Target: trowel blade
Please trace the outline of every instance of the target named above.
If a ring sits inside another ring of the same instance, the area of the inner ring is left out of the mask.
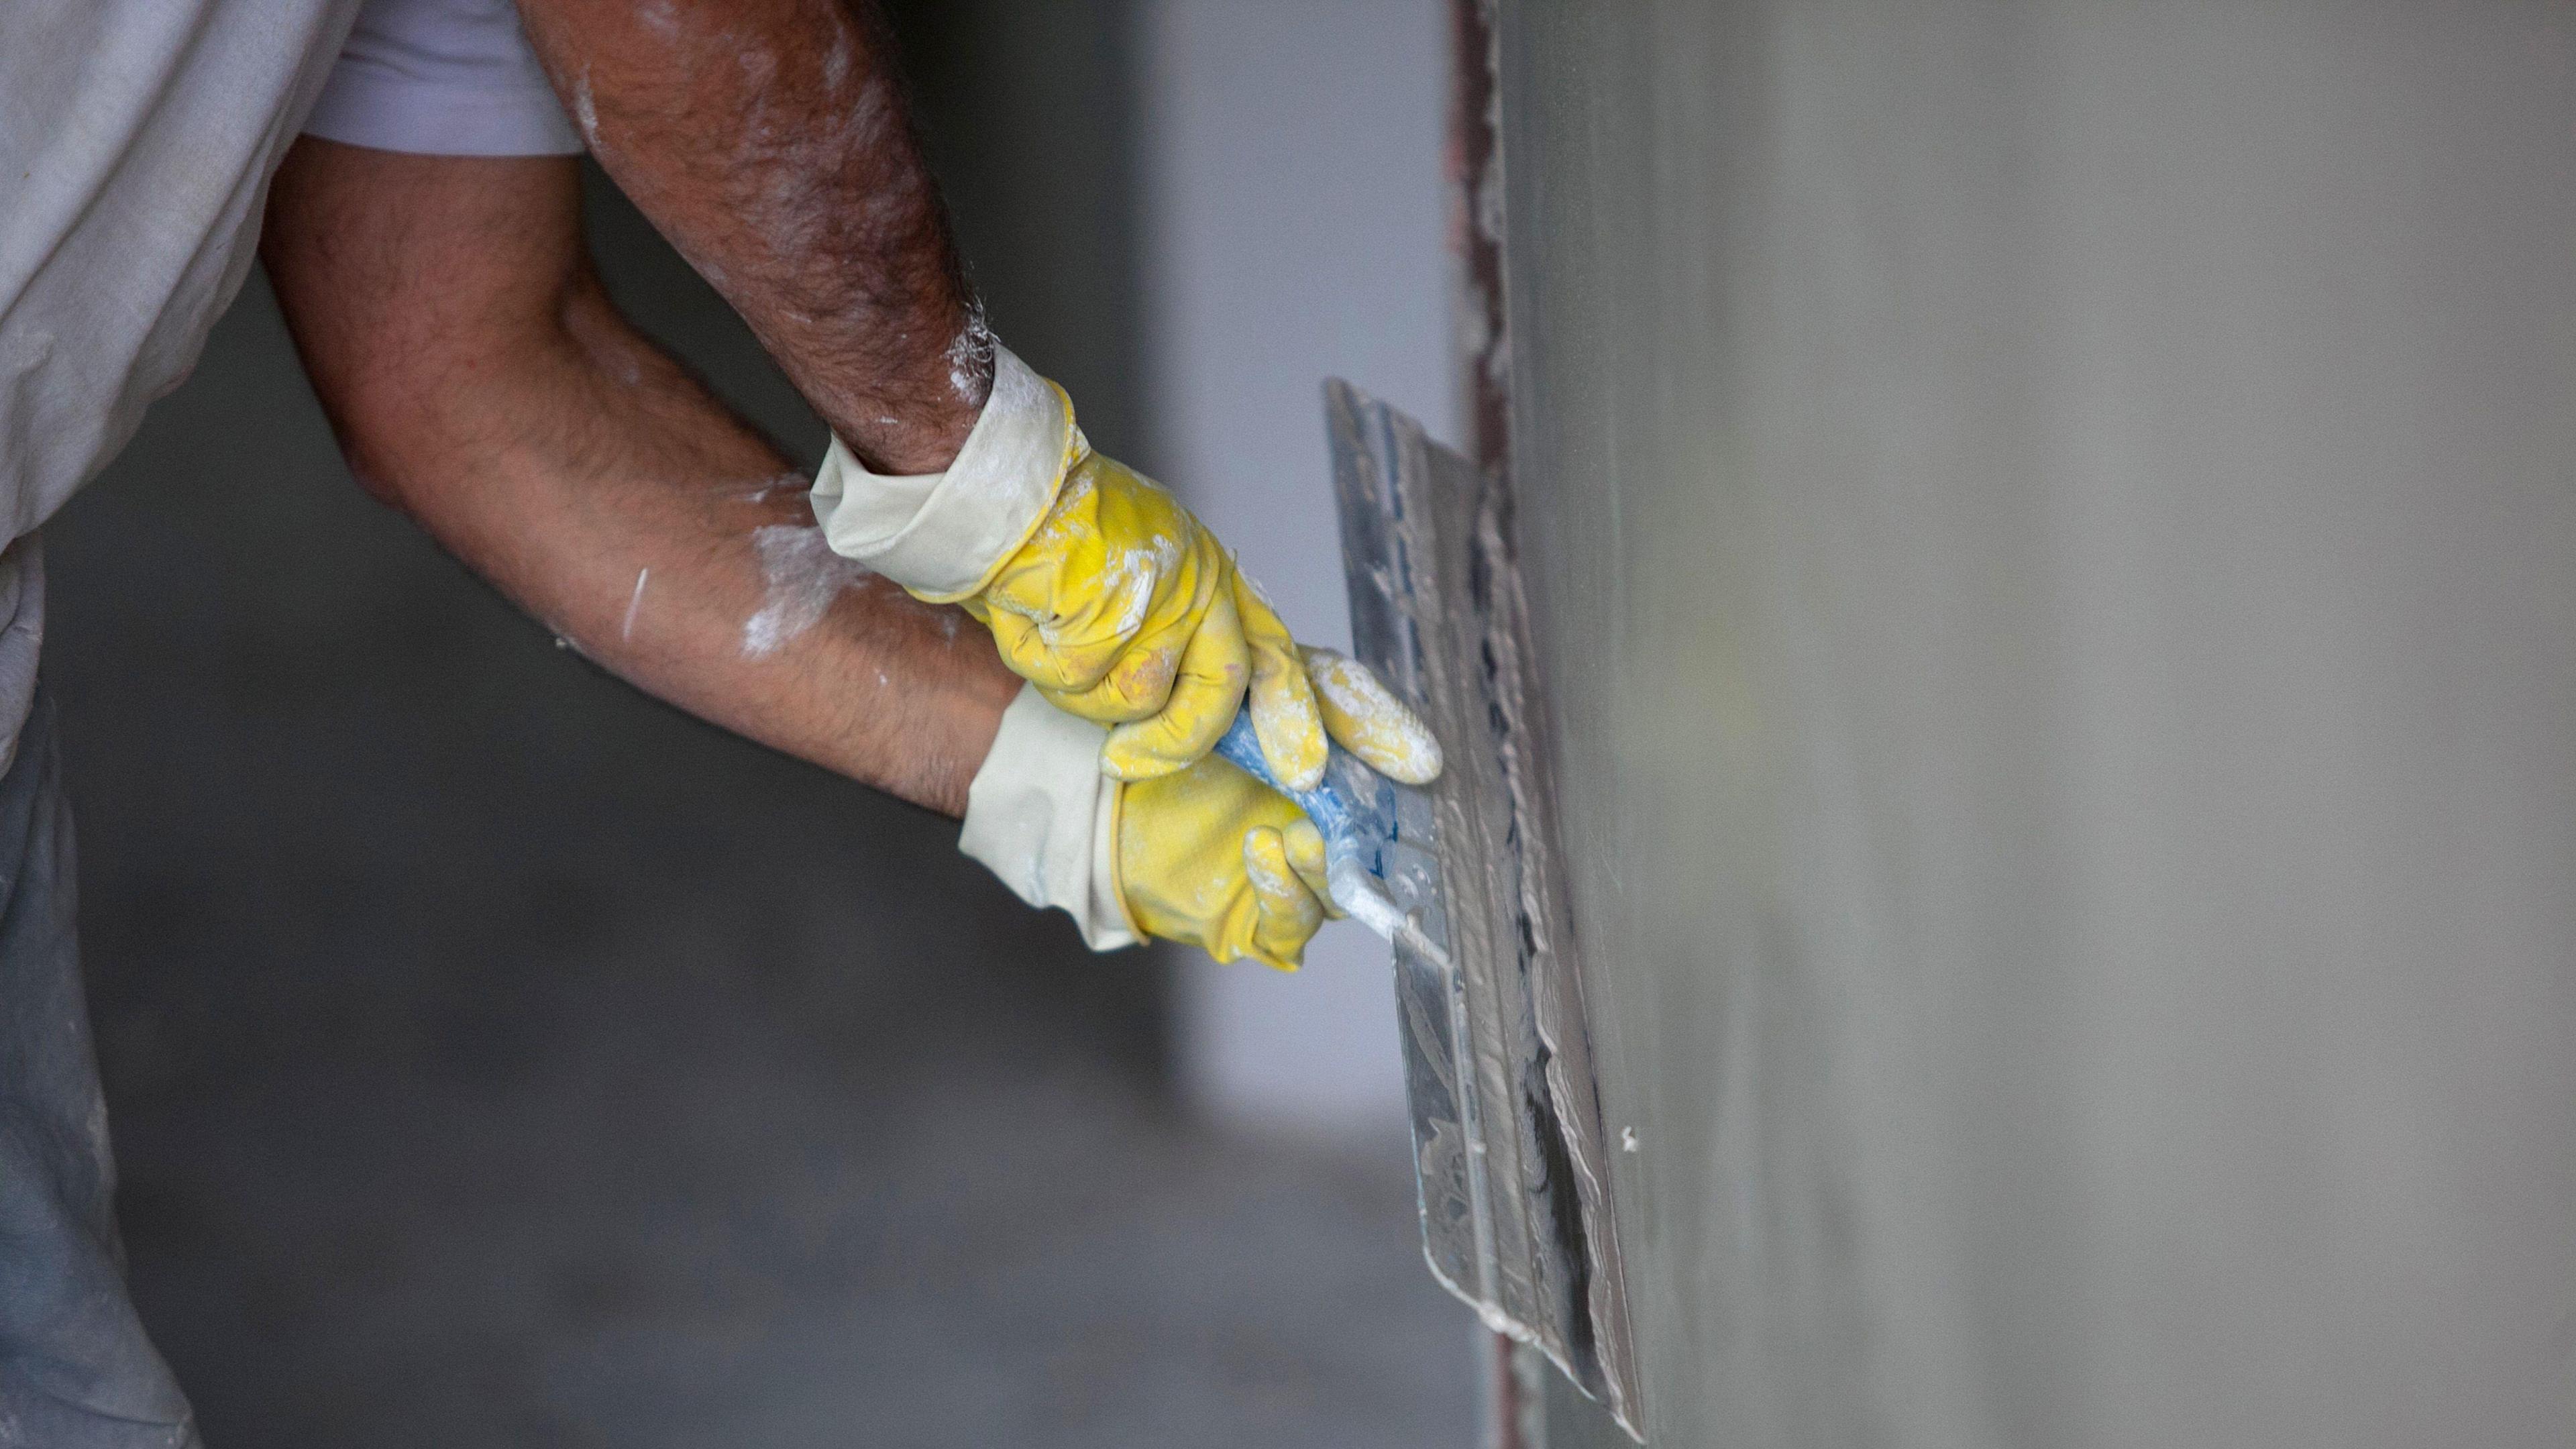
[[[1538,1348],[1635,1435],[1642,1418],[1612,1197],[1613,1186],[1556,832],[1540,703],[1511,537],[1510,497],[1503,483],[1427,437],[1413,420],[1337,380],[1325,388],[1356,654],[1424,715],[1447,754],[1444,776],[1423,790],[1396,788],[1375,873],[1448,958],[1396,943],[1395,972],[1426,1254],[1434,1275],[1497,1329]]]

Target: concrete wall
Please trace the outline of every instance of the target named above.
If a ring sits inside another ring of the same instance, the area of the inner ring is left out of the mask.
[[[2576,1268],[2576,11],[2557,5],[1647,3],[1595,7],[1506,0],[1504,75],[1518,470],[1611,1117],[1640,1136],[1618,1177],[1654,1442],[1675,1445],[2564,1445],[2576,1430],[2569,1350]]]
[[[1150,422],[1141,463],[1184,495],[1266,587],[1299,637],[1346,648],[1348,624],[1319,393],[1326,375],[1348,376],[1452,437],[1440,157],[1444,61],[1441,0],[1150,0],[1140,7],[1141,236],[1145,283],[1144,397]],[[1327,926],[1296,978],[1192,957],[1176,966],[1176,1066],[1182,1088],[1201,1111],[1234,1123],[1330,1135],[1361,1134],[1403,1151],[1403,1099],[1386,947],[1354,924]]]

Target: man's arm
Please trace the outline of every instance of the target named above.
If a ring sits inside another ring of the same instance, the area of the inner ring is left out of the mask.
[[[973,426],[992,382],[993,341],[975,307],[939,196],[912,130],[884,21],[872,0],[520,0],[526,28],[599,164],[746,319],[811,404],[865,463],[883,473],[932,473],[947,467]]]
[[[360,480],[590,657],[650,692],[727,728],[954,816],[1020,682],[959,610],[925,605],[826,549],[789,462],[622,320],[603,295],[582,248],[574,163],[564,159],[423,158],[304,139],[274,181],[263,256],[314,384]]]
[[[1264,755],[1281,778],[1311,788],[1326,766],[1327,729],[1289,627],[1211,533],[1167,492],[1088,447],[1069,398],[992,340],[967,288],[942,205],[913,133],[877,0],[518,0],[527,33],[597,158],[642,211],[735,306],[836,434],[811,497],[833,546],[924,597],[961,602],[988,625],[1005,662],[1059,708],[1112,728],[1097,765],[1128,782],[1173,773],[1204,756],[1246,703]]]

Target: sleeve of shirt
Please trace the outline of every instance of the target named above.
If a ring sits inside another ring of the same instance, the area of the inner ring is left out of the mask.
[[[306,135],[383,150],[435,155],[521,156],[578,154],[584,149],[528,42],[512,0],[367,0],[304,128]]]

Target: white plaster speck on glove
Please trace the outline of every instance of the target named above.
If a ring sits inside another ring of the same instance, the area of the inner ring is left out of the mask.
[[[810,494],[814,512],[833,550],[933,601],[950,602],[981,590],[995,569],[1023,543],[1055,500],[1073,428],[1071,404],[1061,390],[997,344],[992,392],[958,455],[944,474],[894,476],[872,473],[834,436]]]
[[[1074,917],[1087,944],[1100,952],[1138,943],[1140,937],[1130,923],[1115,885],[1117,782],[1101,775],[1099,758],[1108,730],[1055,708],[1032,686],[1024,686],[1006,711],[989,755],[970,785],[969,800],[959,844],[961,852],[991,868],[1013,892],[1035,907],[1063,909]]]

